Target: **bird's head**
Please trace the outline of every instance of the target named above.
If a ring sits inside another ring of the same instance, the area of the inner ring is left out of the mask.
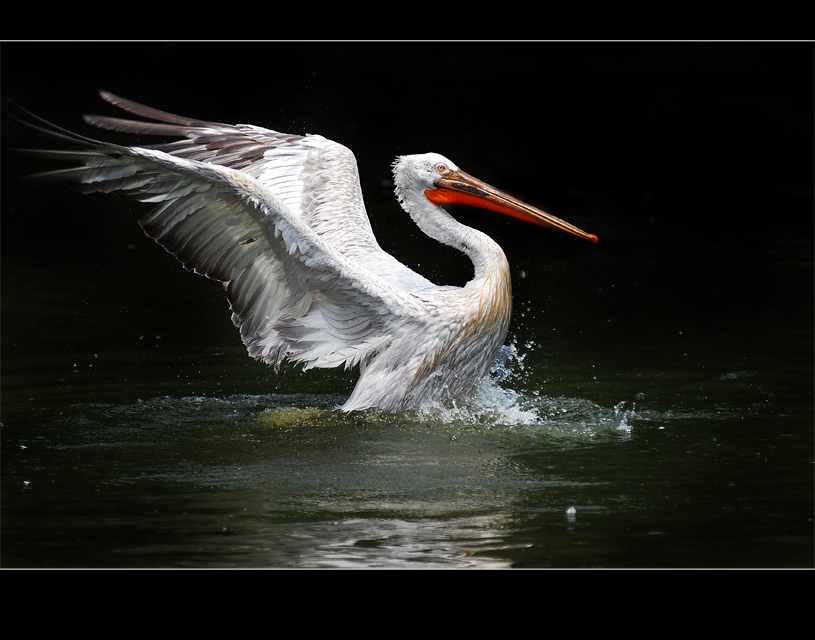
[[[543,226],[559,230],[596,243],[599,239],[595,235],[589,234],[546,212],[525,203],[510,195],[495,188],[460,170],[452,161],[437,153],[428,153],[398,157],[393,166],[396,195],[400,202],[404,202],[423,193],[424,197],[437,206],[447,203],[461,203],[492,210]]]
[[[403,156],[398,157],[393,165],[393,170],[397,197],[401,200],[409,193],[421,193],[428,190],[436,189],[435,182],[449,171],[457,171],[458,167],[450,160],[437,153],[428,153]]]

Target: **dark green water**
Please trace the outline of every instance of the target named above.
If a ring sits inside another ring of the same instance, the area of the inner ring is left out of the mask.
[[[809,567],[813,565],[812,239],[793,226],[766,234],[760,229],[742,229],[735,238],[667,237],[653,225],[607,233],[596,246],[525,226],[519,241],[513,223],[495,228],[515,270],[515,316],[511,335],[518,353],[506,370],[457,410],[393,416],[336,412],[355,382],[354,372],[285,370],[280,376],[246,358],[217,285],[187,273],[134,227],[127,205],[111,213],[105,201],[69,196],[69,206],[90,200],[84,214],[112,224],[109,247],[56,247],[46,257],[20,251],[3,269],[2,470],[2,566],[11,567]],[[446,279],[467,278],[465,263],[451,267]]]

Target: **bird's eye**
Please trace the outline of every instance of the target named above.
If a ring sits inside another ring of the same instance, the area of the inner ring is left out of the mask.
[[[446,165],[442,163],[439,163],[435,165],[435,169],[438,173],[442,174],[446,172],[448,169]]]

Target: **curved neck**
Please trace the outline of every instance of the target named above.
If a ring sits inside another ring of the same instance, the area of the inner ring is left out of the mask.
[[[484,233],[460,223],[442,208],[429,201],[422,191],[417,194],[413,192],[410,197],[400,197],[400,203],[421,230],[430,237],[444,244],[457,249],[467,255],[473,263],[475,271],[474,280],[481,280],[494,276],[497,271],[509,275],[509,270],[505,254],[498,244]]]

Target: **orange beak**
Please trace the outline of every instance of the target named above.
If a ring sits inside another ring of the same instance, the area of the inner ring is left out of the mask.
[[[525,203],[461,171],[450,171],[434,182],[436,189],[426,190],[425,195],[433,204],[456,203],[466,204],[495,211],[516,217],[540,225],[552,228],[597,243],[599,238],[595,235],[589,234],[566,222],[546,212]]]

